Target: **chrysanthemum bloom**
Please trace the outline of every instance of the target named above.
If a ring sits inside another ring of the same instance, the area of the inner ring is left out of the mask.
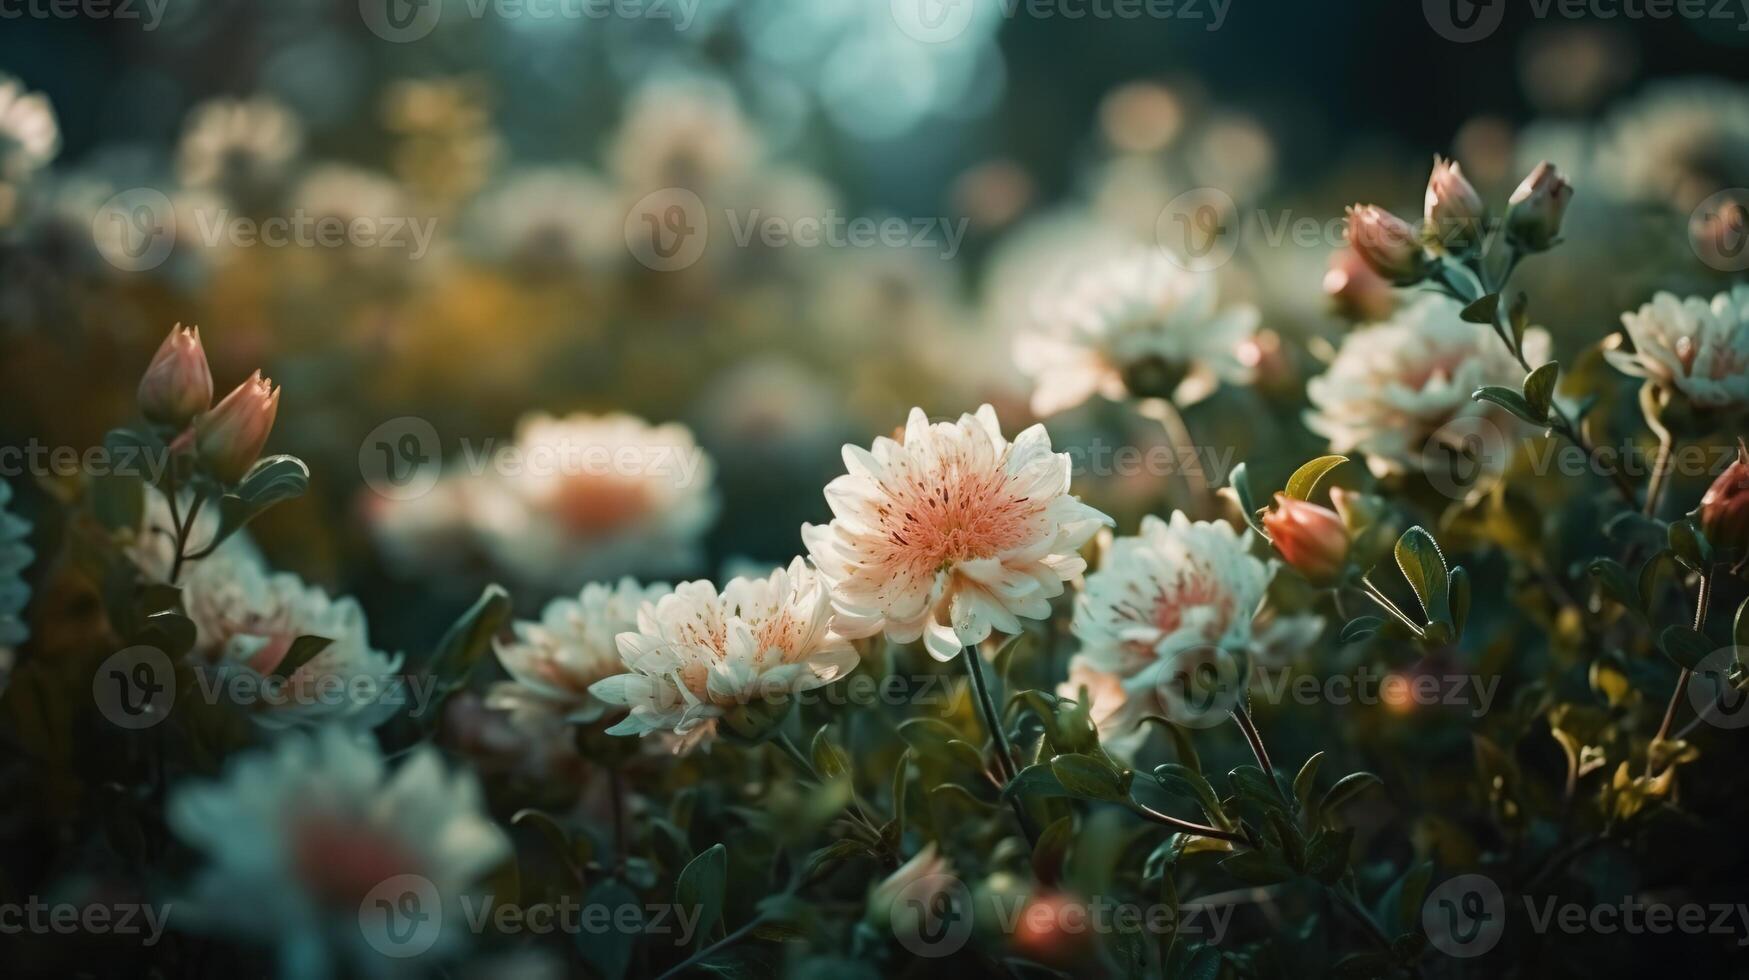
[[[166,804],[166,820],[176,835],[206,858],[183,899],[177,900],[177,925],[277,946],[283,976],[385,975],[397,957],[419,955],[422,963],[454,951],[465,934],[462,897],[479,878],[511,854],[508,842],[484,811],[479,786],[470,772],[448,772],[437,749],[420,746],[391,773],[373,742],[332,726],[309,736],[300,733],[283,736],[269,749],[236,758],[221,782],[182,784],[173,789]]]
[[[49,102],[42,93],[28,93],[17,79],[0,74],[0,185],[19,183],[27,179],[52,159],[59,148],[60,137],[57,123]]]
[[[247,551],[224,548],[196,564],[184,580],[184,602],[196,629],[195,657],[227,681],[244,671],[255,684],[222,689],[244,691],[252,720],[269,728],[337,720],[358,728],[372,728],[396,712],[404,700],[397,676],[402,655],[388,655],[371,648],[364,612],[353,598],[334,599],[289,573],[271,573]],[[262,682],[277,672],[297,640],[308,635],[331,641],[327,647],[284,676],[283,684]]]
[[[547,604],[539,622],[515,622],[515,640],[496,643],[497,656],[513,679],[493,686],[486,701],[487,707],[509,711],[521,724],[541,726],[554,717],[570,723],[589,724],[600,720],[610,707],[589,692],[590,685],[624,671],[616,637],[637,629],[639,611],[645,603],[653,603],[673,590],[665,584],[642,586],[629,577],[614,585],[593,583],[584,587],[578,597],[557,599]]]
[[[205,102],[191,109],[179,146],[178,170],[183,182],[190,187],[214,187],[241,194],[254,194],[279,181],[302,147],[302,127],[290,109],[270,97],[262,96],[245,99],[219,98]]]
[[[1219,307],[1215,274],[1186,269],[1156,249],[1139,249],[1122,258],[1088,271],[1070,282],[1062,296],[1041,305],[1038,330],[1021,333],[1015,341],[1015,361],[1022,373],[1034,379],[1033,413],[1044,417],[1071,408],[1097,393],[1111,399],[1175,396],[1183,403],[1208,393],[1218,381],[1245,382],[1251,374],[1237,352],[1256,330],[1261,315],[1251,306]]]
[[[883,630],[892,641],[906,644],[922,637],[930,654],[943,662],[996,631],[1019,633],[1021,618],[1041,619],[1049,616],[1049,601],[1086,567],[1078,551],[1109,518],[1070,495],[1070,456],[1053,452],[1043,425],[1030,427],[1010,443],[1001,432],[994,410],[987,405],[952,422],[930,423],[920,409],[912,409],[901,441],[877,437],[870,451],[846,445],[843,454],[848,473],[831,481],[825,493],[835,518],[826,526],[804,525],[803,538],[820,573],[828,579],[845,629],[855,635]]]
[[[1697,296],[1682,299],[1663,291],[1638,310],[1622,314],[1622,321],[1634,350],[1606,349],[1605,356],[1614,367],[1631,376],[1646,378],[1680,392],[1700,408],[1716,408],[1749,403],[1749,286],[1737,285],[1732,291],[1716,295],[1710,302]]]
[[[493,564],[527,585],[566,591],[619,575],[662,576],[687,571],[699,563],[699,540],[715,518],[719,504],[714,488],[714,465],[684,425],[654,425],[624,413],[601,416],[578,414],[562,418],[536,414],[520,422],[513,452],[491,462],[492,470],[465,499],[471,506],[467,515]]]
[[[669,731],[681,737],[675,749],[682,752],[715,735],[720,722],[742,734],[752,734],[794,694],[824,686],[850,673],[859,661],[853,645],[835,629],[831,594],[821,576],[801,558],[763,579],[735,578],[719,592],[709,581],[688,582],[640,610],[636,631],[619,634],[618,647],[625,672],[595,683],[588,690],[603,703],[630,708],[629,716],[608,730],[610,734],[633,735]]]
[[[1075,609],[1072,630],[1083,645],[1078,657],[1087,668],[1116,676],[1126,697],[1118,718],[1136,720],[1159,711],[1160,695],[1179,672],[1183,656],[1213,649],[1244,650],[1262,662],[1281,662],[1315,638],[1323,623],[1315,616],[1260,616],[1274,566],[1249,553],[1249,532],[1238,532],[1225,522],[1193,522],[1180,512],[1167,521],[1151,515],[1144,518],[1138,536],[1115,538],[1099,570],[1089,574]]]
[[[1391,320],[1349,333],[1327,372],[1308,381],[1307,392],[1313,407],[1304,418],[1309,429],[1329,439],[1332,453],[1364,453],[1371,469],[1380,475],[1424,469],[1429,440],[1486,420],[1504,434],[1525,429],[1506,413],[1471,397],[1483,385],[1519,386],[1525,372],[1497,335],[1484,326],[1463,322],[1457,302],[1442,296],[1427,296],[1400,310]],[[1523,338],[1525,356],[1533,366],[1549,359],[1549,339],[1544,331],[1532,328]],[[1480,463],[1503,467],[1505,453],[1489,453]]]

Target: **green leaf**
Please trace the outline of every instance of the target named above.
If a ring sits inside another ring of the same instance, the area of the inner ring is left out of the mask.
[[[1662,652],[1679,666],[1691,671],[1697,670],[1704,659],[1713,652],[1713,646],[1704,634],[1685,626],[1674,625],[1668,627],[1660,634],[1659,645]]]
[[[1334,885],[1347,869],[1354,835],[1353,827],[1340,830],[1318,829],[1306,843],[1305,871],[1327,885]]]
[[[1375,786],[1382,786],[1382,780],[1377,776],[1369,772],[1356,772],[1341,779],[1327,791],[1319,803],[1317,811],[1320,816],[1329,815],[1367,790]]]
[[[1411,868],[1393,883],[1381,898],[1379,905],[1379,917],[1388,934],[1395,935],[1409,931],[1419,926],[1422,914],[1422,905],[1427,887],[1430,882],[1433,869],[1433,862],[1424,862]]]
[[[1523,421],[1536,425],[1546,424],[1546,413],[1539,415],[1521,393],[1505,386],[1490,385],[1477,388],[1472,394],[1473,400],[1489,402],[1497,405]]]
[[[1348,457],[1339,455],[1327,455],[1313,460],[1299,467],[1289,479],[1284,492],[1288,497],[1303,501],[1310,500],[1318,484],[1325,475],[1336,467],[1348,461]]]
[[[1086,754],[1072,753],[1055,756],[1050,763],[1051,771],[1069,794],[1080,798],[1110,802],[1128,801],[1129,776],[1104,759]]]
[[[1272,540],[1258,517],[1258,509],[1254,502],[1249,482],[1246,464],[1240,463],[1234,467],[1229,476],[1229,485],[1233,490],[1243,517],[1249,527],[1266,541]]]
[[[219,501],[220,523],[215,542],[226,539],[275,504],[301,496],[307,490],[310,476],[309,468],[297,456],[277,455],[260,459],[233,489],[222,496]]]
[[[513,611],[509,594],[496,584],[485,587],[477,601],[451,625],[439,642],[429,661],[429,673],[438,681],[443,693],[452,692],[464,685],[470,672],[490,648],[493,638],[507,623]]]
[[[908,746],[901,755],[894,772],[891,788],[893,821],[895,825],[895,836],[902,839],[906,828],[906,803],[910,764],[915,751]]]
[[[1593,560],[1588,567],[1587,571],[1605,597],[1630,609],[1639,609],[1641,601],[1640,596],[1625,567],[1612,558],[1602,557]]]
[[[1173,741],[1176,755],[1183,765],[1199,775],[1202,771],[1200,759],[1188,732],[1185,728],[1159,715],[1148,715],[1143,718],[1143,723],[1152,723],[1168,732]]]
[[[1546,420],[1549,416],[1555,388],[1559,377],[1559,364],[1552,361],[1539,366],[1528,374],[1523,383],[1523,396],[1538,420]]]
[[[1712,549],[1704,534],[1691,520],[1681,520],[1672,523],[1668,530],[1668,546],[1678,560],[1691,569],[1699,571],[1710,566],[1712,558]]]
[[[1295,778],[1293,785],[1294,795],[1303,808],[1309,808],[1311,803],[1311,793],[1314,788],[1317,772],[1326,753],[1319,751],[1308,758]]]
[[[1423,527],[1415,526],[1404,533],[1395,545],[1395,557],[1400,569],[1422,605],[1428,623],[1442,623],[1450,625],[1449,602],[1450,581],[1446,563],[1434,538]]]
[[[1160,786],[1167,792],[1185,799],[1196,801],[1212,821],[1222,827],[1228,827],[1229,823],[1220,802],[1219,796],[1209,782],[1200,772],[1178,764],[1165,764],[1154,769],[1153,775]]]
[[[579,874],[581,870],[572,862],[574,847],[567,832],[554,817],[543,811],[533,808],[526,808],[516,812],[511,819],[512,825],[527,825],[535,827],[547,841],[551,849],[567,867],[573,876]]]
[[[616,928],[604,930],[580,929],[574,935],[574,946],[581,958],[603,980],[623,980],[629,968],[635,943],[644,930],[640,927],[633,929]],[[616,878],[603,878],[589,893],[585,901],[586,908],[600,907],[608,911],[607,921],[620,923],[623,909],[630,905],[637,913],[637,921],[643,922],[643,906],[638,897]]]
[[[1494,325],[1500,300],[1499,294],[1491,293],[1469,304],[1461,311],[1460,316],[1465,322],[1484,325]]]
[[[850,760],[846,752],[831,741],[828,735],[828,726],[822,726],[812,740],[810,751],[812,761],[815,768],[824,779],[832,779],[849,772],[851,768]]]
[[[294,640],[285,656],[273,670],[271,676],[288,679],[298,669],[332,645],[333,639],[305,634]]]
[[[1528,326],[1528,295],[1521,291],[1513,297],[1510,303],[1508,313],[1508,324],[1511,331],[1513,351],[1523,351],[1523,338]]]
[[[1359,642],[1368,638],[1375,634],[1384,626],[1386,621],[1380,617],[1367,615],[1359,617],[1345,624],[1338,637],[1339,644],[1345,645]]]
[[[1665,548],[1660,547],[1658,551],[1649,557],[1641,567],[1637,579],[1637,592],[1640,602],[1639,607],[1642,613],[1648,612],[1658,593],[1660,576],[1667,570],[1673,573],[1677,570],[1677,563],[1672,552]],[[1659,541],[1663,542],[1662,532]]]
[[[680,872],[675,887],[675,904],[686,911],[698,910],[694,944],[700,943],[713,932],[722,915],[727,873],[726,847],[719,842],[698,855]]]
[[[1611,518],[1604,524],[1604,534],[1613,541],[1623,544],[1639,544],[1662,550],[1667,542],[1667,531],[1665,525],[1636,511],[1624,510]]]
[[[1074,820],[1072,815],[1059,818],[1042,831],[1033,850],[1031,863],[1035,876],[1044,886],[1053,886],[1061,880],[1063,863],[1074,832]]]
[[[1240,765],[1229,772],[1229,781],[1238,797],[1253,802],[1269,810],[1285,810],[1287,805],[1272,777],[1254,765]]]
[[[1738,606],[1733,623],[1733,643],[1740,648],[1749,648],[1749,618],[1746,614],[1749,610],[1749,598],[1747,598]]]
[[[1025,767],[1003,789],[1001,794],[1003,798],[1016,797],[1024,799],[1030,797],[1059,797],[1071,795],[1069,790],[1061,783],[1050,764],[1041,763]]]

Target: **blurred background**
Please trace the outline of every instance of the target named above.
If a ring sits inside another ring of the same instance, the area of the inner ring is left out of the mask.
[[[1384,313],[1336,303],[1325,289],[1344,206],[1361,199],[1415,215],[1433,154],[1455,155],[1488,199],[1499,203],[1538,159],[1554,160],[1578,188],[1564,250],[1522,273],[1563,358],[1575,358],[1658,288],[1713,293],[1732,275],[1687,247],[1691,220],[1718,191],[1749,185],[1748,10],[1697,20],[1546,16],[1500,3],[1316,5],[1193,2],[1156,6],[849,0],[650,0],[646,3],[139,0],[129,9],[84,5],[67,17],[23,11],[0,31],[4,228],[0,243],[0,440],[85,447],[130,418],[136,377],[172,323],[199,324],[221,392],[259,366],[285,391],[271,450],[301,455],[315,472],[312,492],[254,529],[273,562],[360,599],[383,646],[424,646],[487,578],[510,582],[525,609],[587,581],[629,574],[686,578],[783,562],[800,550],[797,525],[828,516],[819,488],[841,469],[837,447],[893,430],[913,404],[938,417],[993,403],[1011,432],[1031,421],[1031,382],[1015,371],[1011,348],[1039,299],[1079,263],[1163,236],[1211,187],[1238,217],[1214,231],[1223,302],[1258,306],[1262,328],[1238,355],[1258,380],[1184,406],[1184,421],[1212,480],[1242,459],[1267,483],[1322,447],[1299,423],[1304,387],[1353,320]],[[709,463],[657,507],[639,487],[527,488],[482,459],[531,416],[622,413],[644,420]],[[1159,424],[1097,398],[1050,421],[1060,448],[1166,446]],[[1127,526],[1170,503],[1179,474],[1106,469],[1077,489]],[[364,231],[325,244],[273,246],[231,232],[301,215]],[[769,220],[792,232],[806,219],[883,221],[895,235],[814,245],[757,232]],[[678,258],[650,252],[650,232],[702,229]],[[18,481],[17,512],[40,515],[55,480]],[[54,555],[53,524],[42,525],[37,553]]]

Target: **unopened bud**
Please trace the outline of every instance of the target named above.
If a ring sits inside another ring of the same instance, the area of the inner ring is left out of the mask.
[[[274,424],[279,401],[279,390],[257,370],[251,377],[226,396],[210,411],[200,416],[196,423],[196,450],[200,459],[226,484],[238,483],[258,459]]]
[[[1349,244],[1371,269],[1387,280],[1397,285],[1408,285],[1425,277],[1426,256],[1414,229],[1402,219],[1375,205],[1356,205],[1348,209],[1347,238]]]
[[[1531,251],[1547,250],[1558,236],[1567,206],[1574,191],[1552,164],[1545,161],[1539,164],[1524,180],[1511,196],[1507,217],[1507,231],[1517,245]]]
[[[152,422],[181,429],[211,404],[213,393],[212,377],[196,327],[184,328],[178,323],[164,340],[141,378],[137,396],[142,413]]]

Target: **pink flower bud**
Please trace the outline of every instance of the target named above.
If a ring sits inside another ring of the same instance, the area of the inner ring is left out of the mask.
[[[1425,217],[1427,226],[1437,234],[1437,240],[1448,248],[1462,250],[1478,246],[1483,238],[1481,226],[1487,208],[1478,192],[1462,174],[1458,164],[1436,156],[1432,173],[1425,195]]]
[[[1749,450],[1740,439],[1738,458],[1717,477],[1703,496],[1698,509],[1700,525],[1708,541],[1716,548],[1740,552],[1749,548]]]
[[[1263,516],[1262,522],[1284,560],[1315,584],[1324,585],[1335,581],[1345,567],[1349,546],[1349,536],[1342,517],[1330,509],[1278,493],[1275,497],[1275,507]]]
[[[1511,195],[1507,218],[1507,230],[1517,244],[1530,250],[1541,251],[1550,247],[1559,233],[1566,208],[1574,190],[1552,165],[1546,161],[1539,164]]]
[[[1338,315],[1357,322],[1377,322],[1389,317],[1396,305],[1395,293],[1389,282],[1379,276],[1352,247],[1339,249],[1332,254],[1330,266],[1323,280],[1323,289],[1330,298]]]
[[[222,480],[229,484],[237,483],[258,459],[274,423],[279,401],[279,390],[258,371],[226,396],[210,411],[200,416],[196,423],[196,449],[201,460]]]
[[[213,394],[213,381],[197,328],[184,328],[178,323],[163,341],[140,381],[137,398],[143,414],[153,422],[180,429],[210,406]]]
[[[1398,285],[1407,285],[1418,281],[1425,276],[1426,257],[1414,229],[1400,218],[1374,205],[1357,205],[1348,208],[1347,238],[1350,245],[1369,267],[1381,276]]]

